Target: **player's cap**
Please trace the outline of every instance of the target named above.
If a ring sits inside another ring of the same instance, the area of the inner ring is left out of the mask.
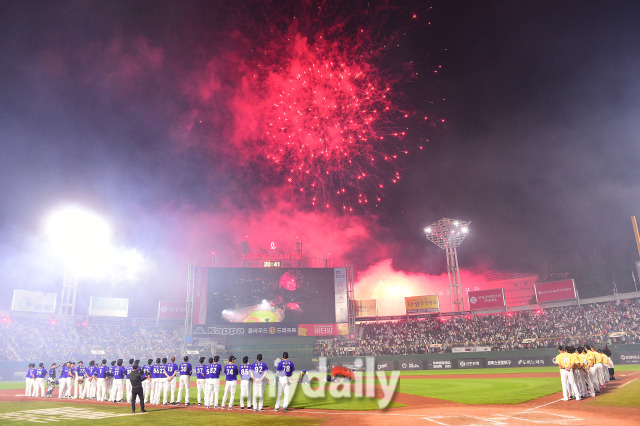
[[[288,356],[288,352],[284,351],[286,352],[283,352],[283,358],[287,359],[289,355]]]
[[[243,360],[242,358],[243,363],[247,363],[249,358],[249,357],[245,355],[244,357],[243,355]]]
[[[233,362],[236,358],[235,356],[231,355],[229,358],[229,362]]]

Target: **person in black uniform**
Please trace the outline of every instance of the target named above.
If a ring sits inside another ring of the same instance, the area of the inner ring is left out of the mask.
[[[139,366],[137,362],[133,366],[133,371],[129,374],[129,378],[131,385],[132,397],[131,399],[132,413],[135,413],[135,407],[136,397],[139,397],[140,403],[141,412],[147,412],[144,408],[144,396],[143,392],[142,383],[147,377],[142,375],[139,370]]]

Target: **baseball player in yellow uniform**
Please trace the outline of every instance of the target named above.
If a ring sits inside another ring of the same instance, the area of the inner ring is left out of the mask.
[[[595,393],[600,393],[600,384],[598,372],[598,368],[596,362],[596,356],[594,352],[589,345],[585,345],[588,361],[589,359],[589,377],[592,383]]]
[[[576,396],[576,400],[581,400],[580,395],[575,382],[574,376],[572,371],[575,364],[574,360],[568,350],[572,347],[567,347],[559,346],[558,349],[559,353],[555,358],[554,362],[558,365],[560,369],[563,397],[563,401],[569,401],[571,391]]]
[[[586,397],[589,396],[594,397],[595,395],[594,389],[588,373],[590,366],[590,362],[585,348],[580,346],[577,350],[579,359],[581,363],[581,368],[579,369],[578,380],[579,387],[581,387],[582,397]]]

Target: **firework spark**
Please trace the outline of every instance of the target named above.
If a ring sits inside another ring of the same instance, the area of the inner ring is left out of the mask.
[[[269,8],[269,18],[256,30],[247,25],[241,36],[239,60],[232,104],[237,136],[242,139],[241,150],[262,172],[272,184],[286,186],[315,206],[353,211],[354,206],[380,202],[386,186],[400,181],[400,158],[409,154],[409,147],[419,149],[425,140],[409,141],[408,135],[411,122],[427,122],[426,116],[406,107],[402,94],[394,89],[398,83],[417,76],[408,60],[389,66],[380,64],[393,62],[388,57],[399,45],[404,33],[398,30],[383,32],[382,27],[388,23],[385,14],[369,5],[358,14],[359,8],[327,9],[326,3],[311,3],[292,13],[278,14],[278,7]],[[417,15],[411,10],[399,11],[394,9],[395,21],[402,21],[402,27],[418,21]],[[385,7],[384,11],[388,16],[391,9]]]

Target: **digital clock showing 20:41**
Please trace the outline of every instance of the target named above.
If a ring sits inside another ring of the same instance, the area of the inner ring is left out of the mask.
[[[281,266],[281,261],[263,261],[263,267],[266,268],[280,268]]]

